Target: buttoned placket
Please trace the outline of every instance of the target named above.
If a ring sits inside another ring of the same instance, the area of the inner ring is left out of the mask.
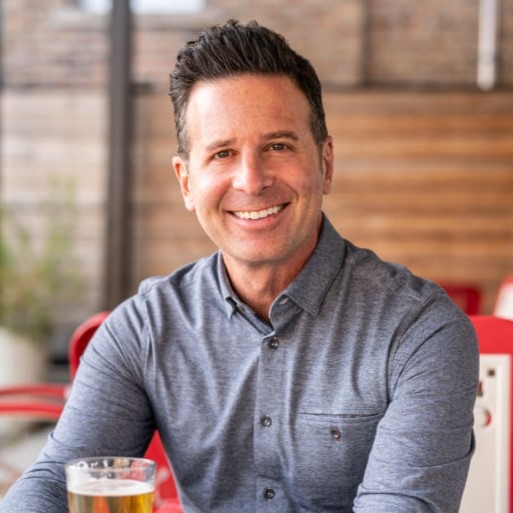
[[[280,512],[289,510],[288,502],[283,492],[282,471],[282,464],[280,457],[279,443],[283,412],[283,375],[284,355],[286,340],[279,335],[279,327],[286,315],[288,299],[285,297],[276,301],[277,308],[273,309],[273,325],[275,329],[262,339],[259,363],[254,434],[254,456],[257,472],[256,492],[257,496],[257,512]]]

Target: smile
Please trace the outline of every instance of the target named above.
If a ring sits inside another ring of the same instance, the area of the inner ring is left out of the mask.
[[[258,211],[234,211],[233,214],[237,217],[243,219],[262,219],[277,213],[284,208],[283,204],[278,206],[274,206],[267,209],[262,210]]]

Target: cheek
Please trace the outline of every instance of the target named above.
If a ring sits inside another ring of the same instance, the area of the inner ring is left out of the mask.
[[[189,200],[191,208],[188,208],[197,212],[206,212],[216,207],[223,197],[223,187],[219,179],[213,176],[205,175],[190,181],[190,189]]]
[[[307,173],[303,176],[302,180],[298,182],[298,191],[301,193],[311,201],[315,202],[323,196],[326,186],[326,181],[321,169],[320,169],[318,165],[314,168],[309,168],[314,170]]]

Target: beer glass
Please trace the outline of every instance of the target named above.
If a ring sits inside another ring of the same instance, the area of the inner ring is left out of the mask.
[[[74,460],[66,464],[65,469],[69,508],[69,513],[152,513],[155,486],[156,462],[141,458],[115,457],[95,457]]]

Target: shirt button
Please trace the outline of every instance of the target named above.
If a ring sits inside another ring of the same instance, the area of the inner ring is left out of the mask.
[[[268,343],[268,347],[273,350],[274,350],[278,349],[280,344],[278,339],[276,338],[271,338]]]
[[[272,424],[272,419],[270,416],[264,415],[266,416],[262,416],[260,420],[261,424],[265,427],[270,427]]]
[[[275,495],[275,490],[272,488],[267,488],[265,489],[264,490],[263,495],[266,500],[270,500],[274,499]]]
[[[335,427],[332,427],[330,431],[333,438],[338,441],[340,440],[342,436],[341,432],[339,428],[334,426]]]

